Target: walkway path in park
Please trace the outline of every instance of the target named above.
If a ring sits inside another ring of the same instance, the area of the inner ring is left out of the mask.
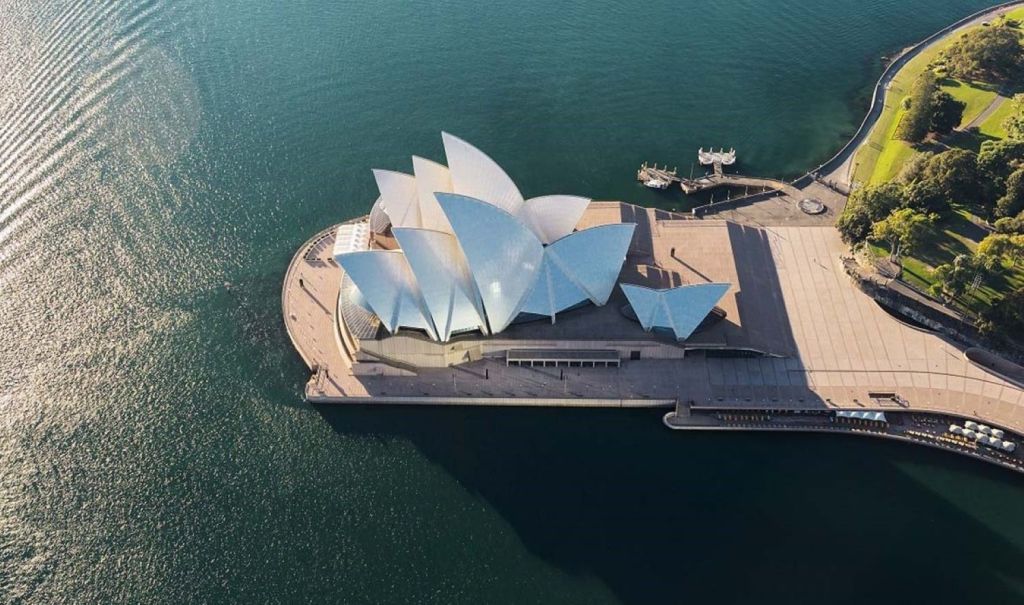
[[[868,138],[886,106],[888,89],[893,79],[908,62],[925,50],[963,29],[1004,14],[1014,9],[1024,5],[1024,1],[1018,0],[997,5],[974,14],[944,28],[903,52],[885,69],[875,86],[871,106],[859,129],[847,144],[834,157],[823,164],[817,171],[826,180],[835,182],[847,187],[852,185],[852,170],[857,152],[861,146]]]
[[[1004,96],[1005,91],[1001,91],[982,112],[968,123],[960,130],[968,130],[972,128],[979,127],[983,123],[1002,106],[1005,102],[1010,101],[1008,97]]]

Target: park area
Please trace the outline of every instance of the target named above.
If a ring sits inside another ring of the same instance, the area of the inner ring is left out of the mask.
[[[997,22],[972,25],[922,51],[905,65],[893,79],[888,90],[884,109],[870,135],[856,155],[851,180],[855,188],[877,186],[900,181],[905,167],[923,153],[940,153],[955,149],[964,149],[977,153],[985,141],[1001,141],[1009,136],[1003,122],[1020,109],[1012,99],[1015,93],[1024,92],[1020,76],[992,82],[950,76],[945,64],[947,51],[965,34],[984,28],[1000,26],[1020,31],[1024,20],[1024,7],[1008,13]],[[973,255],[984,238],[992,233],[991,221],[995,220],[990,203],[986,206],[981,200],[955,199],[933,215],[931,226],[913,249],[901,255],[904,281],[924,292],[934,291],[936,267],[952,263],[960,255]],[[914,85],[927,72],[934,74],[938,89],[964,105],[959,124],[948,134],[930,134],[923,142],[911,143],[897,137],[901,122],[908,113],[908,98]],[[980,315],[999,297],[1024,287],[1024,263],[1002,258],[997,266],[960,295],[948,300],[952,305],[975,316]],[[890,243],[869,238],[864,251],[879,259],[890,256]]]

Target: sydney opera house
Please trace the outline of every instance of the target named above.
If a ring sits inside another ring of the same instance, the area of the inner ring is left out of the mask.
[[[281,303],[289,336],[312,373],[304,392],[311,402],[347,404],[671,407],[663,422],[673,429],[807,430],[883,436],[958,451],[1024,472],[1017,444],[1024,436],[1024,390],[1014,378],[983,366],[940,334],[902,321],[855,285],[860,269],[831,223],[846,199],[814,182],[800,192],[831,203],[828,215],[806,214],[792,195],[751,196],[741,204],[720,204],[711,217],[569,195],[526,197],[494,160],[461,139],[443,133],[444,164],[413,156],[410,173],[374,170],[379,196],[366,215],[322,229],[296,252],[285,275]],[[983,423],[1014,437],[997,443],[951,428]]]
[[[591,226],[580,222],[592,201],[580,196],[555,194],[525,199],[506,172],[482,151],[454,136],[442,133],[447,166],[419,157],[412,157],[413,174],[384,170],[373,171],[380,194],[367,220],[341,226],[334,243],[334,259],[343,271],[338,318],[362,350],[378,358],[418,367],[447,366],[508,349],[526,340],[534,347],[565,340],[565,333],[551,325],[591,307],[605,307],[619,286],[625,298],[614,310],[641,339],[644,333],[656,333],[675,341],[686,341],[709,317],[720,318],[725,312],[711,313],[730,287],[729,283],[696,283],[661,289],[619,282],[638,225],[617,220]],[[600,333],[602,325],[589,325],[591,336]],[[446,343],[476,343],[461,348]]]

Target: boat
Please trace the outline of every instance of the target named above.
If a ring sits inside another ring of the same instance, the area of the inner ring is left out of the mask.
[[[654,189],[667,189],[670,184],[669,182],[661,179],[654,178],[647,180],[643,183],[646,187]]]

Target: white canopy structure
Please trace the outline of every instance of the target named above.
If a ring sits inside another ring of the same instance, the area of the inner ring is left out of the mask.
[[[610,296],[626,256],[636,226],[629,223],[600,226],[573,233],[590,200],[579,196],[553,195],[524,200],[517,187],[500,166],[481,151],[457,137],[442,132],[449,167],[413,156],[414,175],[385,170],[373,171],[381,194],[370,213],[369,229],[380,235],[390,228],[400,250],[358,250],[350,245],[337,248],[335,258],[361,294],[365,303],[391,334],[404,327],[423,331],[434,339],[446,343],[454,334],[478,330],[485,334],[501,332],[522,314],[549,316],[554,323],[556,314],[587,302],[603,306]]]
[[[838,410],[835,412],[837,417],[864,420],[886,423],[887,421],[884,412],[876,411],[854,410]]]
[[[687,285],[669,289],[653,289],[638,285],[622,284],[621,287],[644,330],[649,331],[656,328],[672,330],[677,340],[681,341],[690,337],[729,289],[730,283],[707,283],[705,284]]]

